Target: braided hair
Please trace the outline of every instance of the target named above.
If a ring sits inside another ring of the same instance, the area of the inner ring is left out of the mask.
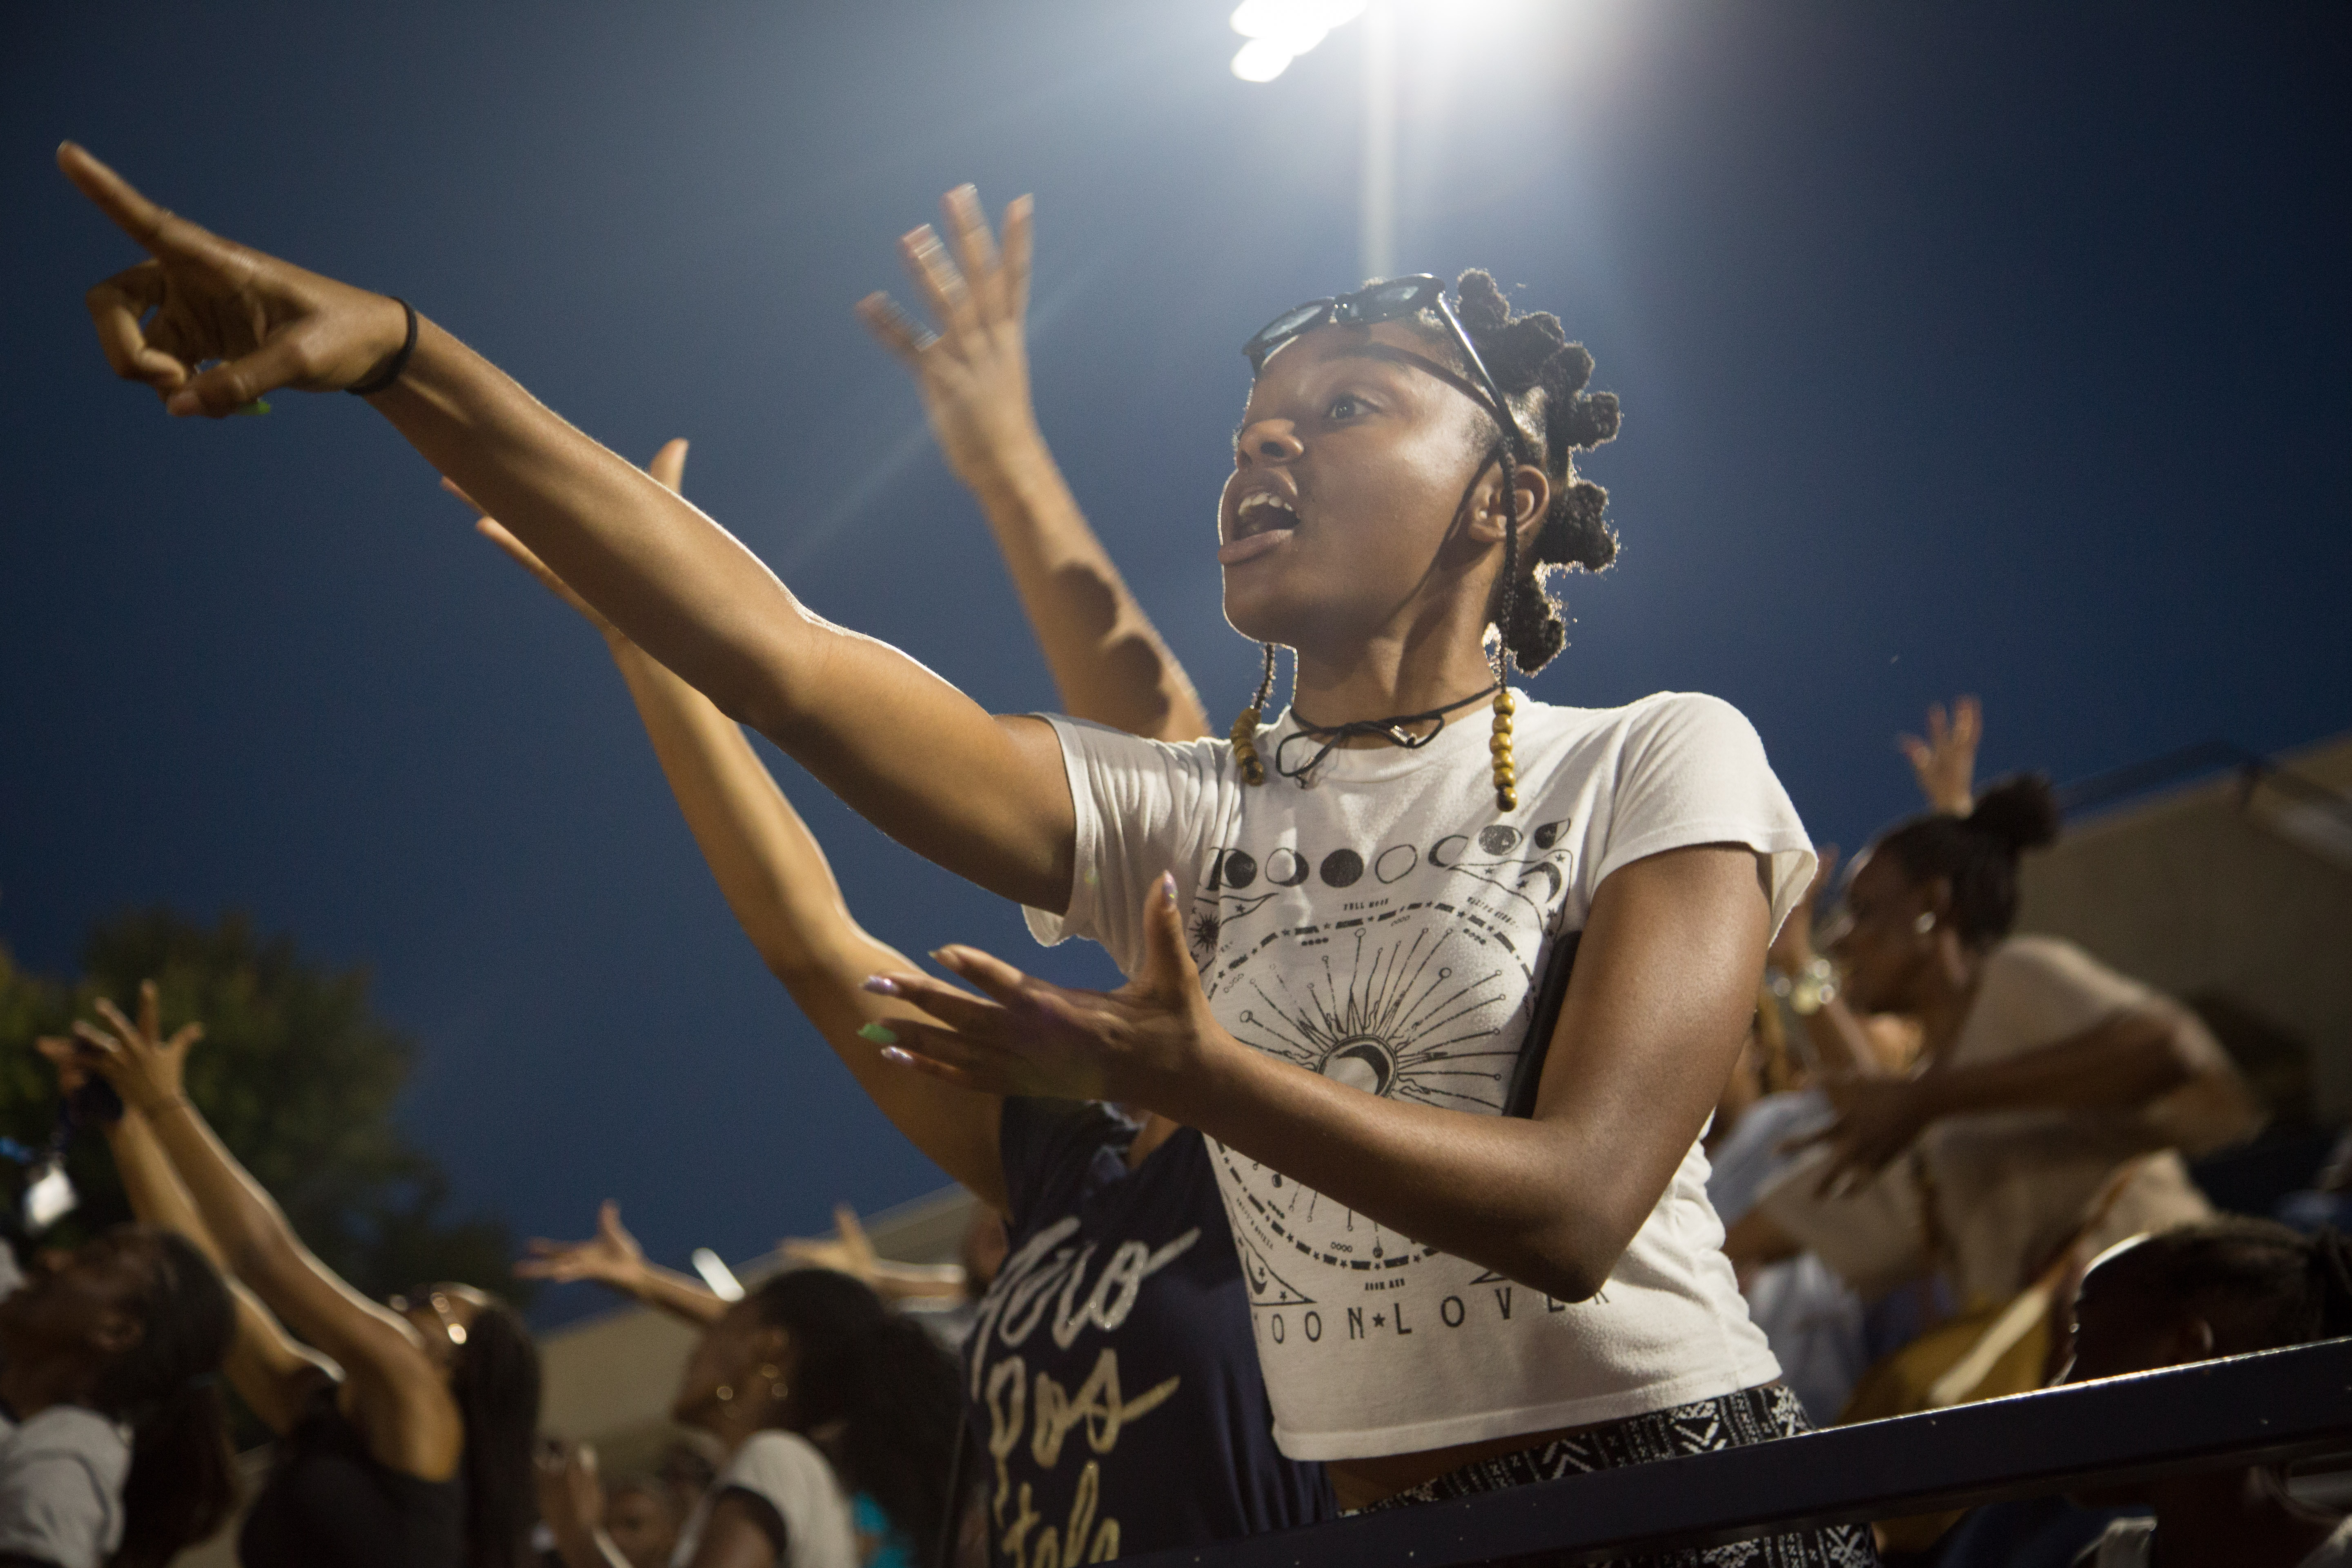
[[[1474,268],[1460,274],[1456,283],[1457,314],[1491,375],[1509,400],[1523,433],[1540,436],[1541,450],[1527,455],[1540,464],[1552,482],[1549,507],[1523,558],[1517,528],[1506,529],[1504,565],[1487,611],[1509,658],[1525,674],[1541,669],[1565,645],[1565,625],[1549,584],[1554,574],[1566,570],[1603,571],[1616,557],[1618,536],[1603,516],[1608,494],[1602,487],[1575,476],[1571,455],[1613,439],[1620,427],[1620,407],[1614,393],[1586,393],[1594,361],[1582,344],[1569,341],[1559,318],[1547,310],[1516,315],[1490,273]]]
[[[2151,1235],[2098,1266],[2097,1273],[2118,1275],[2151,1304],[2166,1310],[2201,1317],[2215,1330],[2215,1354],[2237,1354],[2280,1348],[2352,1334],[2352,1240],[2330,1226],[2306,1236],[2271,1220],[2227,1217]]]

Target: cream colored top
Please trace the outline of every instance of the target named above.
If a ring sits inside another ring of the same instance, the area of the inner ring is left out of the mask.
[[[2191,1017],[2182,1041],[2194,1077],[2142,1106],[2108,1109],[2021,1109],[1949,1117],[1936,1122],[1874,1182],[1843,1198],[1815,1196],[1826,1150],[1799,1160],[1759,1201],[1769,1216],[1865,1295],[1875,1294],[1928,1268],[1928,1194],[1958,1288],[1973,1303],[2013,1297],[2082,1227],[2110,1178],[2125,1162],[2167,1148],[2198,1155],[2249,1136],[2261,1122],[2257,1103],[2218,1039]],[[2123,1014],[2161,1003],[2159,995],[2059,938],[2025,936],[2008,939],[1988,952],[1975,1002],[1948,1053],[1932,1070],[2001,1062],[2063,1041]],[[2175,1162],[2149,1162],[2124,1205],[2136,1230],[2203,1218],[2208,1210]]]

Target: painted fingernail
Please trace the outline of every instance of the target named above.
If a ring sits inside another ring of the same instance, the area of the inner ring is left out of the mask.
[[[878,1022],[868,1022],[856,1030],[859,1037],[877,1045],[885,1047],[896,1047],[898,1040],[897,1034]]]
[[[1165,900],[1171,905],[1175,903],[1177,896],[1177,886],[1171,871],[1163,871],[1160,880],[1160,891]]]
[[[892,1046],[883,1049],[879,1054],[886,1059],[899,1065],[912,1065],[916,1059],[912,1055],[901,1048]]]
[[[928,956],[933,961],[943,965],[951,965],[957,962],[961,955],[958,949],[950,945],[930,951]]]
[[[864,981],[861,988],[869,993],[881,995],[893,996],[899,994],[900,989],[897,982],[890,977],[874,974]]]

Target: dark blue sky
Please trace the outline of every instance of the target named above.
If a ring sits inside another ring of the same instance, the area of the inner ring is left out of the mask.
[[[135,254],[52,170],[54,143],[79,138],[170,207],[319,270],[408,296],[596,437],[641,459],[672,434],[694,438],[688,489],[826,615],[900,643],[996,708],[1050,706],[1052,691],[974,511],[929,451],[910,388],[849,317],[852,300],[897,279],[890,243],[957,180],[1040,200],[1035,372],[1044,422],[1084,502],[1222,720],[1245,699],[1254,654],[1219,618],[1212,509],[1246,374],[1236,345],[1277,309],[1354,280],[1357,40],[1344,31],[1268,88],[1234,80],[1224,0],[888,0],[869,5],[43,7],[15,16],[0,78],[0,355],[8,384],[0,550],[0,935],[27,964],[66,970],[90,921],[133,902],[246,911],[331,961],[372,965],[381,1008],[424,1042],[407,1116],[472,1205],[498,1206],[524,1232],[578,1233],[608,1194],[667,1260],[705,1242],[733,1257],[821,1226],[835,1197],[877,1208],[941,1182],[866,1105],[756,963],[706,876],[595,639],[475,537],[420,459],[355,401],[286,395],[268,419],[177,424],[104,372],[79,299]],[[1572,646],[1536,691],[1598,706],[1667,687],[1718,692],[1750,714],[1817,837],[1853,843],[1913,800],[1890,738],[1932,698],[1973,689],[1989,703],[1987,764],[2078,776],[2207,737],[2277,749],[2352,727],[2348,164],[2352,13],[2342,6],[1488,4],[1486,24],[1410,23],[1400,263],[1412,271],[1485,264],[1587,342],[1627,411],[1622,438],[1591,461],[1624,534],[1620,566],[1570,588]],[[1067,977],[1108,974],[1092,950],[1038,958],[1010,911],[885,843],[783,764],[864,919],[907,950],[973,940]]]

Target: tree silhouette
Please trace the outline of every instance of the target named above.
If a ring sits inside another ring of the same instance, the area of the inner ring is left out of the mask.
[[[392,1117],[413,1062],[413,1044],[370,1010],[365,970],[335,973],[303,957],[290,937],[258,938],[245,917],[231,913],[208,928],[165,910],[137,910],[100,924],[86,942],[80,980],[70,984],[26,973],[0,948],[0,1131],[29,1145],[46,1142],[57,1121],[56,1077],[32,1047],[41,1034],[61,1034],[101,995],[133,1012],[140,982],[157,980],[166,1029],[200,1020],[207,1032],[189,1058],[187,1091],[231,1151],[278,1200],[301,1240],[359,1290],[379,1298],[424,1281],[463,1280],[526,1303],[530,1286],[510,1274],[511,1237],[496,1216],[446,1216],[447,1179],[437,1162],[410,1142]],[[101,1140],[89,1133],[76,1138],[67,1163],[82,1204],[54,1233],[68,1241],[129,1216],[127,1205]]]

